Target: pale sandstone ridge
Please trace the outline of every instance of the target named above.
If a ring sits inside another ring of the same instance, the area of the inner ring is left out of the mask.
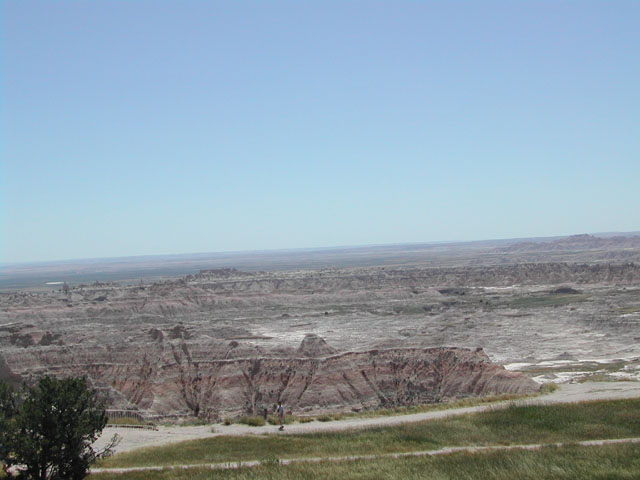
[[[308,334],[296,352],[299,356],[287,358],[258,358],[212,359],[202,350],[191,351],[185,342],[172,344],[167,350],[141,353],[130,351],[118,363],[97,351],[74,355],[58,355],[55,359],[57,365],[48,371],[59,375],[87,373],[96,386],[104,388],[115,405],[122,408],[138,408],[157,415],[188,414],[212,418],[226,415],[255,414],[281,400],[292,411],[296,413],[367,409],[425,403],[484,394],[513,393],[531,393],[538,390],[538,384],[521,374],[507,371],[502,367],[492,363],[481,349],[445,348],[413,348],[383,349],[335,354],[322,338]],[[26,350],[21,358],[13,358],[15,365],[29,365]],[[53,357],[44,362],[52,365]]]

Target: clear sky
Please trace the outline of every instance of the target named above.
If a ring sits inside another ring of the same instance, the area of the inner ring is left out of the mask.
[[[1,224],[0,261],[16,262],[114,256],[544,236],[591,232],[640,230],[640,2],[636,1],[392,1],[135,1],[131,0],[55,1],[5,0],[1,2]]]

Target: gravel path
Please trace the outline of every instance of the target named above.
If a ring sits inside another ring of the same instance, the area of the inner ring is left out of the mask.
[[[295,434],[325,431],[338,431],[348,429],[387,426],[432,419],[438,419],[470,413],[475,413],[508,406],[513,401],[505,401],[487,405],[452,409],[414,414],[371,418],[351,418],[329,422],[314,421],[309,423],[287,425],[281,433],[276,426],[252,427],[236,424],[227,426],[219,425],[211,426],[171,427],[159,427],[157,431],[152,430],[117,428],[106,428],[94,445],[95,449],[103,447],[114,434],[120,435],[121,440],[115,452],[124,452],[145,447],[158,446],[181,441],[225,435],[272,434]],[[640,382],[588,382],[582,383],[560,385],[560,389],[548,395],[522,400],[517,403],[530,404],[546,404],[640,397]]]
[[[490,451],[509,450],[535,450],[546,447],[560,447],[568,445],[591,446],[597,446],[627,443],[640,443],[640,437],[632,438],[595,440],[576,442],[538,444],[482,446],[458,447],[447,447],[435,450],[368,455],[360,455],[333,457],[305,457],[290,459],[282,459],[278,462],[283,465],[306,462],[333,462],[363,460],[374,460],[382,458],[400,458],[424,456],[432,456],[448,454],[459,452],[478,453]],[[260,460],[250,461],[183,465],[119,468],[103,469],[99,468],[91,470],[91,473],[109,472],[114,473],[124,473],[142,471],[156,471],[167,469],[207,468],[216,470],[223,469],[234,469],[244,467],[254,467],[260,465]]]

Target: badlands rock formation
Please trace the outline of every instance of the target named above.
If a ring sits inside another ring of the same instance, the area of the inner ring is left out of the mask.
[[[531,392],[537,384],[492,362],[533,365],[563,358],[588,359],[626,359],[640,356],[640,266],[632,263],[610,264],[527,263],[471,267],[382,267],[274,272],[241,272],[231,269],[205,271],[179,279],[123,285],[98,282],[38,293],[22,291],[0,294],[0,378],[17,381],[45,374],[87,376],[108,395],[113,408],[135,408],[159,415],[184,414],[211,416],[253,412],[280,400],[296,412],[370,408],[428,402],[483,393]]]
[[[293,357],[272,359],[268,357],[212,359],[205,349],[192,350],[183,339],[156,343],[156,348],[140,352],[124,348],[115,355],[110,352],[85,352],[80,356],[70,350],[58,351],[51,358],[26,348],[23,354],[10,357],[16,369],[37,374],[36,361],[49,365],[49,372],[57,374],[88,375],[97,387],[101,387],[109,393],[113,407],[136,408],[158,415],[183,414],[210,417],[232,414],[257,413],[279,401],[295,412],[313,412],[351,409],[357,410],[435,402],[474,395],[504,393],[530,393],[538,390],[539,385],[521,374],[507,371],[503,367],[493,364],[481,349],[441,348],[406,348],[337,353],[318,336],[311,334],[305,338]]]

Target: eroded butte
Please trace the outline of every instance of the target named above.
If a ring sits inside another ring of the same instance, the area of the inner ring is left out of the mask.
[[[640,353],[640,266],[628,261],[607,262],[602,255],[593,263],[549,262],[530,263],[483,261],[475,267],[473,261],[455,262],[455,266],[405,265],[255,272],[216,268],[176,279],[134,284],[99,283],[72,285],[69,289],[40,292],[19,291],[0,295],[0,378],[18,381],[46,373],[61,375],[85,375],[108,396],[113,408],[138,409],[156,415],[195,415],[207,417],[258,412],[280,400],[295,412],[354,410],[439,401],[485,393],[536,391],[541,381],[561,381],[602,371],[613,377],[637,378]],[[523,244],[519,251],[539,256],[534,245]],[[635,247],[626,247],[624,255],[637,254]]]

